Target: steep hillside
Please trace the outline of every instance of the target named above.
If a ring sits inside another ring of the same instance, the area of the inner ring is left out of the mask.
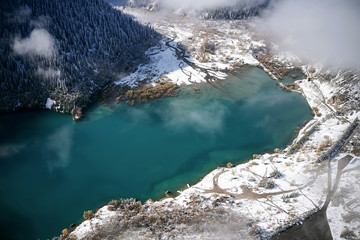
[[[159,35],[149,27],[141,25],[131,17],[113,9],[109,4],[101,0],[13,0],[15,1],[2,2],[0,6],[1,21],[0,44],[0,110],[5,111],[23,108],[42,108],[47,107],[61,112],[75,114],[88,104],[92,95],[102,88],[105,84],[118,78],[119,74],[133,70],[142,59],[145,51],[157,41]]]

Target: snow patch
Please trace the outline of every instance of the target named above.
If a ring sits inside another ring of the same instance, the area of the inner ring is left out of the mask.
[[[51,98],[47,98],[47,100],[45,106],[47,109],[51,109],[54,104],[56,104],[56,101],[52,100]]]

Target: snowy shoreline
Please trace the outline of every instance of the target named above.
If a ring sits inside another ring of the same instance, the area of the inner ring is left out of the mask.
[[[350,93],[346,93],[346,86],[354,88],[357,92],[358,84],[346,85],[347,73],[340,71],[328,80],[324,80],[324,71],[319,67],[301,65],[303,72],[308,74],[307,78],[295,81],[298,87],[296,91],[304,96],[315,115],[300,131],[291,144],[284,149],[275,149],[273,153],[254,155],[253,159],[236,166],[220,167],[207,174],[200,182],[181,191],[180,195],[174,198],[169,197],[155,202],[149,201],[144,204],[144,209],[165,209],[170,210],[191,208],[194,203],[194,198],[199,199],[201,208],[221,207],[230,211],[247,217],[256,229],[257,237],[267,239],[295,224],[299,224],[304,219],[325,207],[329,226],[334,239],[339,239],[345,230],[352,231],[359,219],[352,216],[360,210],[359,198],[360,188],[357,183],[360,166],[359,156],[350,142],[360,137],[359,122],[360,114],[359,109],[350,105],[351,101],[340,98],[340,94],[355,98]],[[194,36],[192,32],[199,31],[185,21],[177,24],[159,19],[154,25],[155,29],[167,36],[173,36],[171,41],[164,39],[159,47],[148,50],[150,63],[141,67],[133,74],[121,80],[121,84],[137,87],[137,82],[144,80],[151,82],[164,75],[178,85],[208,81],[202,68],[207,69],[207,75],[220,79],[226,76],[224,72],[246,64],[261,67],[276,79],[272,72],[252,56],[252,50],[266,46],[263,42],[253,40],[246,28],[240,25],[239,28],[233,29],[232,21],[226,21],[230,30],[224,29],[222,21],[200,22],[208,26],[212,33],[220,30],[227,32],[209,40],[216,46],[216,54],[208,54],[204,57],[211,58],[210,62],[202,62],[198,60],[199,51],[193,51],[188,58],[194,65],[190,65],[180,59],[181,49],[177,43],[191,46],[195,41],[199,50],[203,42],[198,39],[204,37],[200,34]],[[112,226],[124,214],[122,209],[113,209],[111,204],[100,208],[92,218],[85,220],[69,234],[77,239],[90,238],[107,225]],[[285,67],[292,68],[293,59],[274,55],[273,59],[281,61]],[[339,109],[346,109],[343,113],[339,115]],[[227,46],[230,41],[233,47]],[[147,215],[147,210],[141,214]]]
[[[326,161],[318,163],[317,160],[328,150],[329,146],[318,152],[322,144],[330,139],[334,144],[351,124],[347,122],[342,122],[335,118],[327,118],[331,113],[326,108],[322,108],[317,99],[312,97],[312,83],[302,79],[299,84],[312,108],[318,107],[323,117],[316,117],[303,127],[292,144],[278,153],[258,155],[254,159],[231,168],[219,168],[206,175],[200,182],[186,189],[176,198],[168,198],[152,203],[145,203],[150,206],[157,205],[168,207],[169,203],[186,208],[187,204],[191,203],[191,198],[199,195],[212,202],[216,201],[223,196],[232,196],[234,203],[226,203],[220,204],[224,207],[243,214],[251,216],[251,220],[256,223],[261,235],[265,239],[274,235],[295,224],[301,223],[302,220],[320,210],[328,195],[328,187],[329,174],[333,180],[337,173],[337,162],[345,156],[351,155],[351,160],[346,168],[348,172],[342,178],[338,188],[345,189],[352,185],[354,193],[358,193],[360,189],[355,183],[358,175],[356,171],[349,171],[360,167],[359,158],[348,153],[341,153],[330,162]],[[350,198],[328,207],[328,218],[333,220],[329,223],[334,238],[338,239],[345,227],[352,228],[349,224],[342,220],[341,215],[348,213],[345,207],[347,202],[351,202],[357,196],[350,196]],[[85,221],[71,233],[79,239],[83,238],[91,231],[91,226],[101,226],[111,219],[117,212],[107,210],[109,206],[103,206],[92,219]],[[291,148],[298,144],[310,129],[314,126],[318,129],[311,133],[303,148],[293,154],[289,154]],[[274,185],[273,188],[259,187],[261,181],[266,178],[270,185]],[[350,122],[357,122],[356,117],[360,117],[360,112],[347,117]],[[281,175],[271,177],[277,173]],[[329,169],[334,169],[330,174]],[[204,201],[204,205],[210,204]]]

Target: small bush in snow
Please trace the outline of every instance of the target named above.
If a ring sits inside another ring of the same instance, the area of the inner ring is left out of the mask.
[[[281,197],[283,201],[283,202],[288,203],[290,202],[290,199],[295,198],[299,196],[299,193],[297,192],[292,192],[292,193],[288,195],[284,195]]]
[[[92,211],[90,210],[86,211],[84,211],[83,217],[86,221],[87,220],[91,219],[94,215]]]
[[[282,173],[276,169],[276,170],[273,171],[270,175],[271,178],[273,178],[277,179],[281,177],[282,175]]]
[[[346,227],[345,227],[342,232],[340,236],[342,238],[348,240],[352,240],[359,239],[357,235],[356,235],[354,231],[351,230]]]
[[[108,210],[113,211],[115,211],[118,207],[119,205],[119,201],[115,200],[113,200],[109,202],[108,205]]]
[[[275,182],[272,180],[266,177],[265,177],[259,182],[258,186],[266,189],[271,189],[275,187]]]
[[[62,233],[65,238],[67,238],[69,235],[69,230],[66,228],[62,230]]]

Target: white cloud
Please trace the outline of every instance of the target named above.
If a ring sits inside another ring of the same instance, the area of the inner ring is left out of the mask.
[[[34,29],[30,34],[30,36],[26,38],[20,39],[16,38],[13,45],[13,49],[16,54],[21,55],[40,56],[46,58],[52,57],[56,52],[55,50],[54,40],[50,33],[44,29]]]
[[[246,8],[250,8],[255,6],[261,3],[267,2],[269,0],[225,0],[221,1],[215,0],[199,0],[195,1],[191,0],[129,0],[130,4],[133,6],[138,6],[151,5],[158,4],[162,8],[174,10],[181,9],[202,10],[207,9],[211,9],[221,7],[226,7],[238,5],[242,5]]]
[[[18,153],[27,146],[24,144],[7,144],[5,145],[1,145],[0,148],[0,158],[4,157],[8,157]]]
[[[51,172],[56,169],[61,168],[65,168],[69,163],[69,157],[71,150],[73,142],[73,135],[74,135],[72,127],[63,127],[58,130],[48,138],[43,151],[44,156],[47,162],[49,171]]]
[[[360,66],[359,55],[360,57],[360,1],[354,0],[319,0],[315,1],[309,0],[282,0],[275,1],[273,5],[257,23],[257,28],[260,33],[270,38],[283,50],[289,51],[301,57],[306,60],[321,61],[328,64],[345,66],[347,67]]]
[[[31,10],[29,7],[25,6],[22,6],[18,8],[10,18],[10,21],[14,21],[14,22],[22,24],[23,23],[28,22],[26,21],[30,20],[32,11]]]
[[[44,16],[42,15],[37,18],[30,21],[30,24],[32,27],[40,29],[41,28],[45,28],[49,27],[51,22],[51,18],[48,16]]]
[[[132,119],[132,123],[136,124],[139,123],[145,122],[149,122],[151,121],[151,117],[150,116],[146,111],[135,108],[129,108],[128,107],[127,112],[131,118]]]
[[[46,69],[39,67],[38,68],[36,72],[37,75],[42,77],[46,79],[51,78],[59,78],[60,76],[60,72],[61,74],[60,70],[56,69],[54,69],[50,68]]]
[[[225,0],[221,1],[215,0],[199,0],[195,1],[191,0],[160,0],[161,5],[165,7],[173,9],[184,8],[189,8],[193,9],[202,10],[208,8],[213,8],[230,6],[234,6],[237,4],[244,4],[244,6],[248,7],[252,7],[257,5],[257,4],[266,2],[266,0]]]
[[[190,128],[197,132],[204,133],[217,133],[221,131],[223,127],[225,117],[228,111],[228,109],[223,105],[217,102],[209,103],[205,106],[195,105],[191,100],[183,102],[179,101],[172,102],[166,111],[160,114],[165,123],[168,128],[175,130],[181,130],[184,128]]]

